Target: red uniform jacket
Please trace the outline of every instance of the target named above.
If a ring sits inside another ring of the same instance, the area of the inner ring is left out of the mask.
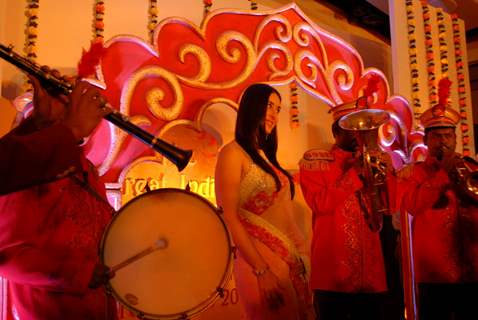
[[[0,139],[0,194],[4,194],[22,189],[42,182],[51,181],[55,179],[57,175],[61,175],[67,170],[73,167],[81,167],[80,158],[81,149],[76,144],[75,138],[69,129],[62,125],[55,125],[38,131],[31,119],[27,119],[19,126]]]
[[[112,210],[108,204],[90,193],[69,177],[65,177],[55,181],[35,186],[0,197],[0,276],[8,279],[8,311],[19,316],[21,320],[58,319],[115,319],[114,301],[107,297],[102,287],[92,291],[88,286],[94,267],[98,260],[98,245],[105,227],[111,218]],[[35,181],[48,180],[61,175],[72,166],[77,172],[76,176],[88,182],[93,189],[104,197],[104,187],[99,184],[92,166],[84,157],[69,129],[60,125],[29,134],[28,122],[7,136],[6,150],[16,156],[38,156],[38,158],[6,162],[11,170],[16,170],[6,174],[12,177],[4,191],[28,185]],[[23,168],[22,164],[32,167]]]
[[[311,253],[311,285],[314,290],[323,290],[341,292],[379,292],[387,290],[385,273],[379,233],[371,232],[366,223],[355,192],[362,188],[362,183],[358,176],[357,172],[354,168],[344,171],[344,165],[347,159],[351,158],[352,154],[335,147],[330,152],[324,151],[317,153],[305,154],[300,167],[300,180],[305,199],[313,212],[313,235]]]
[[[414,267],[417,282],[453,283],[473,281],[478,281],[478,206],[469,204],[465,205],[461,203],[454,190],[450,189],[445,190],[442,200],[444,205],[432,208],[450,180],[446,172],[442,169],[438,170],[434,169],[433,158],[427,158],[425,162],[413,165],[409,178],[404,186],[407,190],[405,194],[404,205],[406,211],[413,215],[412,232]]]

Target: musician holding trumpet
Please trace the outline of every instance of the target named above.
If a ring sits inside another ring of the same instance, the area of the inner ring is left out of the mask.
[[[426,111],[420,116],[420,121],[425,131],[424,141],[429,150],[424,162],[413,164],[402,173],[402,185],[406,190],[403,202],[403,209],[414,217],[412,230],[414,274],[418,289],[418,307],[420,320],[435,319],[477,319],[476,298],[478,294],[478,195],[476,185],[476,174],[478,166],[475,160],[456,153],[456,137],[455,128],[460,120],[460,114],[448,106],[447,101],[450,82],[446,77],[439,83],[439,103]]]
[[[7,312],[19,319],[116,319],[116,309],[114,300],[108,296],[100,285],[106,280],[106,268],[99,263],[98,246],[104,229],[112,217],[113,210],[106,201],[104,187],[99,181],[93,165],[84,156],[80,142],[91,133],[109,111],[105,106],[106,101],[98,89],[84,81],[77,81],[70,95],[51,95],[35,77],[30,77],[34,90],[34,109],[31,115],[0,140],[0,195],[0,275],[8,280]],[[59,77],[56,71],[45,71],[55,77]]]
[[[300,164],[300,183],[306,201],[313,212],[313,234],[311,254],[311,285],[314,292],[316,312],[320,320],[361,319],[377,320],[384,319],[402,319],[403,311],[403,302],[400,293],[395,296],[390,295],[391,285],[395,291],[401,288],[397,259],[393,263],[387,263],[387,258],[394,255],[394,249],[387,251],[387,241],[393,245],[397,242],[384,239],[397,236],[392,227],[388,187],[393,183],[388,177],[394,174],[390,157],[379,149],[375,140],[376,147],[368,150],[364,148],[365,137],[360,137],[357,130],[351,130],[352,115],[358,115],[365,106],[359,100],[337,106],[331,109],[333,116],[332,130],[335,142],[330,151],[316,149],[306,152]],[[370,131],[375,130],[374,139],[379,125],[389,117],[387,112],[373,113],[380,110],[366,110],[371,113],[356,123],[367,123],[377,120],[381,120]],[[382,167],[372,168],[382,170],[380,179],[369,181],[370,174],[376,177],[380,174],[365,171],[371,168],[372,162],[364,164],[371,159]],[[394,270],[390,270],[390,265],[394,265]],[[387,232],[393,233],[384,237]]]

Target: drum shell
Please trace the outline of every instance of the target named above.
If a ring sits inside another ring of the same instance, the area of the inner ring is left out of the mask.
[[[115,275],[107,285],[109,291],[119,302],[138,316],[153,319],[171,319],[190,318],[200,313],[213,303],[230,278],[232,266],[232,242],[220,212],[209,202],[200,196],[181,189],[168,188],[151,191],[134,199],[121,208],[107,227],[100,246],[100,256],[103,263],[109,267],[114,267],[154,244],[159,239],[166,239],[167,246],[163,249],[158,249],[116,271]]]

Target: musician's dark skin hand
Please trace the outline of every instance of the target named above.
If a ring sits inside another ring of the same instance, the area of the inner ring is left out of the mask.
[[[375,156],[380,163],[384,165],[387,169],[387,171],[392,171],[394,170],[393,163],[391,156],[386,152],[380,150],[376,150],[376,151],[371,152],[371,157]]]
[[[432,208],[437,209],[442,209],[448,206],[450,202],[448,192],[454,188],[453,183],[454,178],[453,176],[455,167],[456,167],[457,156],[455,152],[447,149],[447,152],[442,152],[438,155],[439,158],[434,157],[434,169],[437,170],[442,169],[446,171],[449,175],[452,181],[448,184],[443,186],[441,190],[438,198],[433,204]]]
[[[107,283],[109,279],[110,279],[115,275],[112,273],[110,273],[110,268],[100,263],[97,263],[93,271],[93,273],[90,281],[88,287],[92,289],[95,289]]]
[[[47,127],[58,122],[62,120],[65,113],[65,106],[68,101],[67,97],[62,95],[55,97],[49,94],[46,89],[43,88],[38,80],[34,76],[29,76],[29,79],[32,84],[34,90],[33,93],[33,101],[34,109],[31,116],[37,128],[40,129]]]
[[[74,87],[72,92],[69,96],[61,95],[53,95],[47,91],[35,77],[29,76],[34,89],[34,95],[33,99],[34,105],[34,110],[32,114],[32,118],[37,128],[41,129],[56,123],[61,122],[70,128],[77,141],[80,141],[91,134],[103,117],[111,111],[106,105],[107,100],[101,93],[100,89],[84,81],[75,81],[75,77],[61,76],[58,70],[51,70],[46,66],[40,67],[44,73],[49,74],[53,77],[69,83]]]
[[[444,154],[443,158],[440,163],[442,168],[447,172],[450,173],[452,173],[456,167],[456,163],[459,159],[456,153],[454,152],[449,152]]]
[[[75,87],[69,97],[70,100],[67,109],[63,123],[71,129],[78,141],[90,135],[105,115],[112,111],[106,105],[106,99],[101,94],[100,89],[84,81],[78,81]]]

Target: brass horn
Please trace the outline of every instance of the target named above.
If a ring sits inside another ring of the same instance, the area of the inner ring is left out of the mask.
[[[342,129],[352,131],[357,133],[357,140],[361,149],[363,176],[365,184],[365,189],[361,193],[359,199],[365,213],[365,218],[369,227],[372,231],[377,232],[381,230],[383,223],[383,215],[390,212],[389,206],[388,193],[386,183],[386,165],[370,153],[374,151],[382,152],[378,143],[378,131],[379,127],[390,119],[390,115],[386,111],[377,109],[363,109],[343,116],[339,121],[339,125]]]
[[[459,191],[474,203],[478,203],[478,169],[477,171],[478,164],[473,158],[466,156],[462,157],[459,157],[455,163],[454,171],[452,173],[452,179],[455,180],[459,187]]]

